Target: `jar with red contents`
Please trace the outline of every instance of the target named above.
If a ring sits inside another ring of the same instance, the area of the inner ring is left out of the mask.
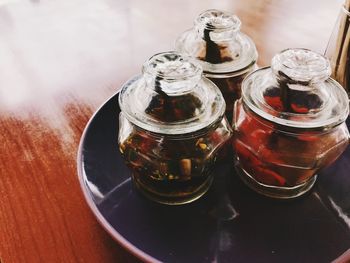
[[[120,151],[132,173],[132,178],[135,186],[143,194],[154,201],[170,205],[187,203],[196,200],[207,191],[213,180],[212,171],[215,165],[219,152],[232,135],[232,130],[224,114],[225,108],[225,102],[218,88],[209,80],[202,76],[202,68],[196,61],[174,52],[164,52],[151,57],[144,65],[142,74],[128,81],[123,87],[120,93],[119,102],[121,108],[118,143]]]
[[[349,132],[345,122],[349,112],[349,99],[343,88],[334,80],[330,78],[331,71],[329,61],[321,55],[306,49],[287,49],[273,57],[271,67],[263,68],[251,73],[244,81],[242,85],[242,98],[236,102],[234,109],[234,133],[233,146],[235,151],[236,169],[244,182],[252,189],[264,195],[275,198],[285,199],[299,196],[308,191],[313,185],[320,170],[331,164],[339,157],[349,144]]]
[[[245,34],[240,31],[241,22],[237,16],[218,10],[207,10],[199,15],[194,22],[194,27],[181,34],[176,41],[175,46],[176,50],[186,55],[196,58],[201,64],[204,71],[204,75],[216,84],[223,94],[226,104],[226,115],[231,123],[232,117],[232,113],[234,102],[241,97],[241,83],[246,75],[256,68],[256,62],[258,56],[254,42]]]

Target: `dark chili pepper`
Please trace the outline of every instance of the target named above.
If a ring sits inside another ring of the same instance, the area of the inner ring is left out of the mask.
[[[221,57],[220,49],[218,45],[213,41],[211,40],[210,36],[210,32],[214,31],[213,30],[213,28],[211,24],[209,23],[207,23],[205,28],[204,31],[204,37],[203,37],[206,42],[206,52],[205,61],[210,62],[208,63],[218,64],[222,62]]]
[[[290,97],[290,90],[288,84],[291,84],[291,82],[294,82],[291,78],[281,71],[279,71],[278,74],[279,75],[278,82],[281,89],[281,100],[283,108],[283,111],[287,112],[291,112]]]

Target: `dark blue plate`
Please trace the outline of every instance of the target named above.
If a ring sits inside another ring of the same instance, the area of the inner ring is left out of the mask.
[[[134,190],[130,177],[130,172],[123,162],[117,146],[119,109],[118,102],[118,94],[116,94],[99,109],[89,122],[82,137],[78,154],[78,174],[86,200],[98,220],[109,233],[129,251],[145,261],[184,262],[329,262],[337,258],[350,248],[350,147],[337,162],[321,174],[313,190],[303,197],[289,201],[281,201],[265,198],[249,190],[237,177],[230,162],[215,169],[215,181],[209,192],[197,201],[187,205],[177,206],[166,206],[150,202]]]

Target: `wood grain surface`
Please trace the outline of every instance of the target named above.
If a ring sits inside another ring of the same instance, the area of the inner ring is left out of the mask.
[[[194,17],[205,9],[218,8],[237,14],[242,20],[244,32],[251,36],[257,45],[260,65],[268,65],[273,54],[288,47],[306,47],[323,53],[341,4],[333,0],[288,1],[284,0],[264,0],[218,1],[200,0],[191,1],[129,0],[71,0],[53,1],[43,0],[19,1],[1,0],[0,5],[0,143],[0,263],[36,262],[138,262],[138,260],[113,240],[99,225],[85,202],[77,179],[76,154],[81,134],[92,113],[130,77],[139,73],[143,62],[155,53],[172,49],[175,38],[183,31],[192,26]]]

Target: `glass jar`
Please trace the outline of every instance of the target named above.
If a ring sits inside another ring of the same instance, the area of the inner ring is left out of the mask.
[[[332,77],[340,83],[344,87],[348,94],[350,94],[350,0],[347,0],[341,9],[336,23],[334,27],[333,31],[329,40],[325,54],[331,61],[332,73]]]
[[[255,45],[249,37],[240,31],[241,22],[238,17],[218,10],[207,10],[199,15],[194,22],[194,27],[181,34],[175,43],[175,49],[184,54],[196,58],[201,64],[204,71],[204,75],[215,83],[221,91],[224,97],[226,104],[226,115],[231,123],[234,102],[241,97],[241,83],[246,75],[256,68],[256,62],[258,56]]]
[[[349,132],[345,123],[349,110],[348,98],[346,93],[339,83],[329,77],[331,73],[329,61],[321,55],[305,49],[287,49],[273,57],[271,67],[263,68],[251,73],[244,81],[242,85],[242,98],[236,102],[234,109],[234,127],[235,133],[233,146],[235,150],[237,172],[245,183],[254,190],[264,195],[276,198],[292,198],[301,195],[309,190],[315,182],[317,172],[334,162],[346,148],[349,143]]]
[[[155,201],[166,204],[181,204],[190,202],[202,196],[209,188],[213,179],[212,171],[219,151],[232,134],[231,128],[227,120],[224,116],[225,102],[218,88],[210,81],[203,77],[201,65],[175,52],[167,52],[158,54],[150,58],[143,66],[143,74],[130,80],[122,87],[119,98],[119,102],[121,110],[118,142],[121,153],[132,172],[132,179],[137,189],[146,196]]]

